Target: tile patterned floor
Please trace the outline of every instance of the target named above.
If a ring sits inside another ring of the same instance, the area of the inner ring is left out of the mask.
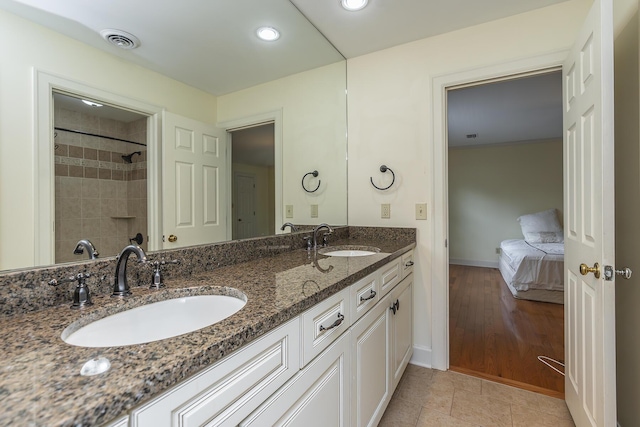
[[[575,427],[564,401],[558,399],[449,371],[445,372],[409,365],[406,370],[378,427],[551,427]]]

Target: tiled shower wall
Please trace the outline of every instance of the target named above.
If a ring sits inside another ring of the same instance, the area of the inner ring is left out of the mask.
[[[55,219],[56,263],[86,259],[88,254],[74,255],[73,251],[79,239],[90,239],[102,257],[116,255],[138,232],[144,236],[144,242],[141,246],[146,250],[147,230],[147,155],[146,146],[56,130],[55,145]],[[128,123],[96,117],[55,107],[55,127],[63,128],[123,139],[146,144],[147,117]],[[141,155],[133,155],[131,164],[125,162],[121,156],[140,150]]]

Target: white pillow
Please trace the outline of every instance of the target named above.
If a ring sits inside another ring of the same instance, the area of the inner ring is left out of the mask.
[[[523,235],[526,241],[530,243],[559,243],[564,241],[563,230],[558,219],[557,213],[555,209],[550,209],[545,211],[521,216],[517,219],[520,224]]]

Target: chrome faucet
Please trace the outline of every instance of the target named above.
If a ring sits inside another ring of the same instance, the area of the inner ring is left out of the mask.
[[[281,228],[281,231],[284,231],[286,227],[290,227],[291,231],[292,232],[296,232],[298,231],[296,226],[290,222],[286,222],[288,223],[283,224]]]
[[[114,297],[123,297],[131,295],[130,289],[127,280],[127,262],[129,255],[133,253],[137,256],[139,264],[147,261],[145,253],[139,246],[133,245],[127,245],[120,253],[117,257],[117,261],[115,274],[114,289],[112,295]]]
[[[94,259],[98,258],[99,254],[93,244],[87,239],[83,239],[78,241],[77,245],[73,253],[76,254],[83,254],[85,249],[89,255],[89,259]]]
[[[333,229],[327,224],[323,223],[314,228],[313,233],[313,248],[316,249],[317,247],[317,232],[325,227],[328,231],[329,232],[325,234],[325,238],[323,238],[323,245],[327,244],[325,239],[327,234],[329,234],[333,233]]]

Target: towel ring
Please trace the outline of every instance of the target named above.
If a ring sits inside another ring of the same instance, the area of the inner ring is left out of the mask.
[[[389,186],[382,188],[375,185],[372,177],[370,177],[371,183],[375,188],[382,191],[387,190],[394,184],[395,180],[395,176],[394,172],[390,168],[385,165],[381,165],[380,168],[380,172],[384,173],[388,171],[390,171],[393,177],[392,182]]]
[[[305,178],[309,175],[311,175],[314,177],[318,177],[319,173],[317,170],[314,170],[314,171],[306,173],[303,177],[302,180],[302,186],[305,191],[309,193],[312,193],[318,190],[320,186],[321,182],[321,180],[318,181],[318,183],[317,187],[313,190],[308,190],[305,186],[304,182]]]

